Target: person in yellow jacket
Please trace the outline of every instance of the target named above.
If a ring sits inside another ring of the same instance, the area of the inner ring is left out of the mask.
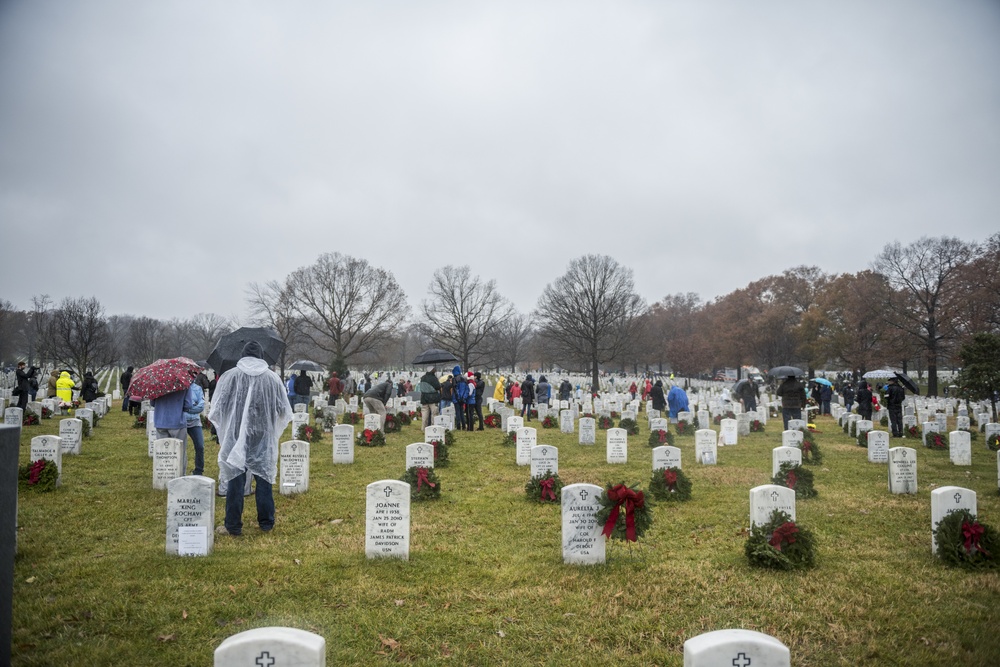
[[[72,391],[75,386],[75,384],[67,371],[62,371],[56,383],[56,393],[61,402],[72,403]]]
[[[500,376],[495,386],[494,394],[493,395],[494,399],[501,402],[505,402],[505,378],[502,376]]]

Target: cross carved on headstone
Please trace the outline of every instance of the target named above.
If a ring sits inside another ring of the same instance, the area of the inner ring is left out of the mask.
[[[961,493],[957,492],[954,496],[957,505],[961,502],[962,497]]]
[[[581,500],[586,501],[587,498],[589,494],[586,490],[581,490],[580,495]]]
[[[745,653],[741,652],[733,659],[732,663],[733,667],[750,667],[751,663],[751,659]]]
[[[385,492],[386,498],[392,497],[391,496],[392,493],[391,488],[387,487],[385,488]]]
[[[779,498],[779,493],[778,495],[776,491],[772,491],[771,498],[772,496],[772,501],[777,502]]]
[[[264,651],[256,658],[255,663],[260,667],[271,667],[275,664],[276,660],[272,657],[268,651]]]

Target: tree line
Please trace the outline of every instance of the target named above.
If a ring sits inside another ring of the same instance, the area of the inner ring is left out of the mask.
[[[44,295],[33,297],[31,310],[19,311],[0,298],[0,357],[7,365],[15,359],[35,360],[80,370],[127,364],[142,366],[158,358],[182,356],[204,361],[221,335],[242,325],[272,326],[288,344],[280,370],[299,357],[315,360],[331,369],[403,367],[424,348],[439,347],[456,354],[464,368],[558,368],[590,374],[595,385],[600,371],[656,371],[695,377],[726,367],[796,364],[812,369],[868,370],[888,364],[927,374],[929,394],[937,394],[937,368],[956,366],[960,347],[978,333],[1000,334],[1000,233],[978,244],[951,237],[922,238],[906,246],[896,242],[885,246],[866,271],[833,275],[804,264],[761,279],[708,302],[693,293],[668,295],[649,305],[636,292],[632,270],[606,255],[586,255],[572,260],[564,273],[545,287],[532,313],[519,313],[494,282],[475,275],[469,266],[446,266],[435,271],[425,297],[414,309],[392,273],[359,258],[328,252],[280,280],[247,286],[247,317],[235,322],[211,313],[167,321],[128,315],[107,315],[96,297],[67,298],[57,305]]]

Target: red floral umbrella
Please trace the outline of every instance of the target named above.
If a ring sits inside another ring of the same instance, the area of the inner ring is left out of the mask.
[[[186,390],[192,383],[201,367],[191,359],[183,357],[168,359],[161,359],[135,371],[129,389],[129,396],[131,400],[139,401],[147,399],[155,399],[177,391]]]

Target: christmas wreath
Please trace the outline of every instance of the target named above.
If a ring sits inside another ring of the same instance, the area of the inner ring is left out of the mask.
[[[488,414],[484,419],[485,426],[488,428],[500,428],[502,421],[501,417],[496,414]]]
[[[652,495],[656,500],[677,501],[688,501],[691,497],[692,483],[679,467],[657,469],[653,471],[649,488]]]
[[[401,425],[396,416],[390,413],[387,413],[384,418],[383,429],[386,434],[391,433],[398,433],[401,429]]]
[[[436,499],[440,498],[441,484],[433,468],[419,467],[415,466],[407,469],[401,480],[411,485],[411,500],[418,501]]]
[[[542,428],[549,429],[558,428],[558,420],[554,417],[548,414],[542,421]]]
[[[358,434],[355,439],[355,445],[363,447],[374,447],[385,446],[386,442],[385,437],[381,430],[376,430],[366,429]]]
[[[813,567],[815,560],[814,538],[810,531],[797,525],[788,514],[779,510],[775,510],[766,524],[752,527],[745,546],[745,554],[750,564],[757,567],[784,570]]]
[[[336,423],[336,416],[332,413],[324,414],[322,418],[322,424],[323,430],[328,432],[332,431]]]
[[[500,443],[504,446],[512,447],[516,446],[517,438],[516,431],[507,431],[504,435],[503,441]]]
[[[756,419],[750,422],[750,432],[753,433],[757,432],[761,433],[765,432],[765,426],[760,420]]]
[[[77,409],[81,407],[81,402],[79,399],[75,399],[71,401],[71,404],[73,409]]]
[[[867,434],[871,431],[862,431],[857,434],[856,440],[859,447],[868,448],[868,441]]]
[[[543,475],[531,478],[525,487],[525,491],[529,499],[539,502],[559,502],[561,489],[564,485],[558,474],[550,471]]]
[[[948,438],[946,434],[942,433],[933,432],[926,434],[925,447],[932,449],[941,450],[949,448]]]
[[[695,430],[695,427],[685,420],[678,420],[676,427],[678,435],[687,435],[691,433]]]
[[[625,429],[628,435],[637,435],[639,432],[639,425],[635,420],[631,419],[622,419],[617,426],[620,428]]]
[[[434,461],[436,467],[443,467],[449,464],[450,443],[448,443],[447,434],[443,441],[436,439],[428,440],[428,444],[431,444],[434,450]]]
[[[92,433],[91,425],[87,419],[81,419],[82,431],[82,437],[91,437]]]
[[[396,419],[401,426],[407,426],[412,423],[412,419],[411,415],[407,412],[402,411],[394,415]]]
[[[847,420],[845,420],[842,427],[844,434],[849,435],[850,435],[850,422]]]
[[[1000,537],[992,527],[979,523],[976,516],[966,509],[959,509],[949,513],[939,522],[934,531],[938,555],[946,565],[971,569],[978,568],[995,567],[1000,546]]]
[[[296,429],[296,433],[294,435],[294,439],[300,440],[312,443],[321,442],[323,436],[320,430],[308,425],[301,425]]]
[[[26,487],[41,492],[47,492],[55,489],[58,478],[58,469],[55,462],[47,459],[40,459],[19,468],[19,474],[18,479],[22,487]]]
[[[674,435],[667,430],[662,429],[658,429],[651,432],[648,442],[651,447],[655,447],[665,445],[670,446],[674,446]]]
[[[529,410],[528,415],[529,421],[531,417],[533,417],[537,419],[538,415],[538,412],[536,408],[533,408]]]
[[[49,407],[42,406],[41,411],[41,419],[50,419],[52,416],[52,411]]]
[[[597,427],[602,430],[606,430],[614,427],[614,421],[610,417],[604,416],[600,416],[597,421]]]
[[[805,465],[818,465],[822,463],[823,457],[817,443],[814,438],[804,438],[801,446],[802,456],[802,463]]]
[[[795,491],[796,498],[812,498],[817,496],[818,494],[813,485],[813,472],[791,462],[785,462],[780,465],[778,473],[772,479],[772,483],[790,488]]]
[[[132,424],[132,428],[139,429],[145,429],[147,425],[147,419],[145,414],[140,414],[142,415],[137,416]]]
[[[917,425],[912,425],[906,428],[905,434],[907,438],[913,438],[917,439],[921,438],[922,434],[920,429]]]
[[[38,416],[33,413],[28,413],[23,416],[22,423],[23,426],[31,426],[39,424],[39,420]]]
[[[343,414],[342,418],[341,423],[346,424],[355,425],[361,422],[361,416],[356,412],[347,411]]]
[[[693,416],[692,418],[691,425],[692,426],[694,430],[696,430],[700,428],[700,424],[699,420],[697,416]]]
[[[713,420],[715,425],[721,425],[721,419],[735,419],[736,417],[735,413],[730,410],[725,413],[724,415],[720,414],[715,416]]]
[[[652,524],[651,505],[646,499],[643,491],[636,486],[631,488],[622,482],[616,485],[609,484],[599,497],[601,508],[596,515],[597,521],[604,526],[602,534],[609,538],[634,542],[645,533]]]
[[[1000,434],[994,433],[987,440],[987,444],[988,448],[992,451],[996,451],[1000,450]]]
[[[612,419],[617,419],[620,417],[620,413],[612,410],[609,414]]]
[[[885,427],[889,425],[889,421],[888,416],[884,416],[879,419],[879,424],[883,427]]]

